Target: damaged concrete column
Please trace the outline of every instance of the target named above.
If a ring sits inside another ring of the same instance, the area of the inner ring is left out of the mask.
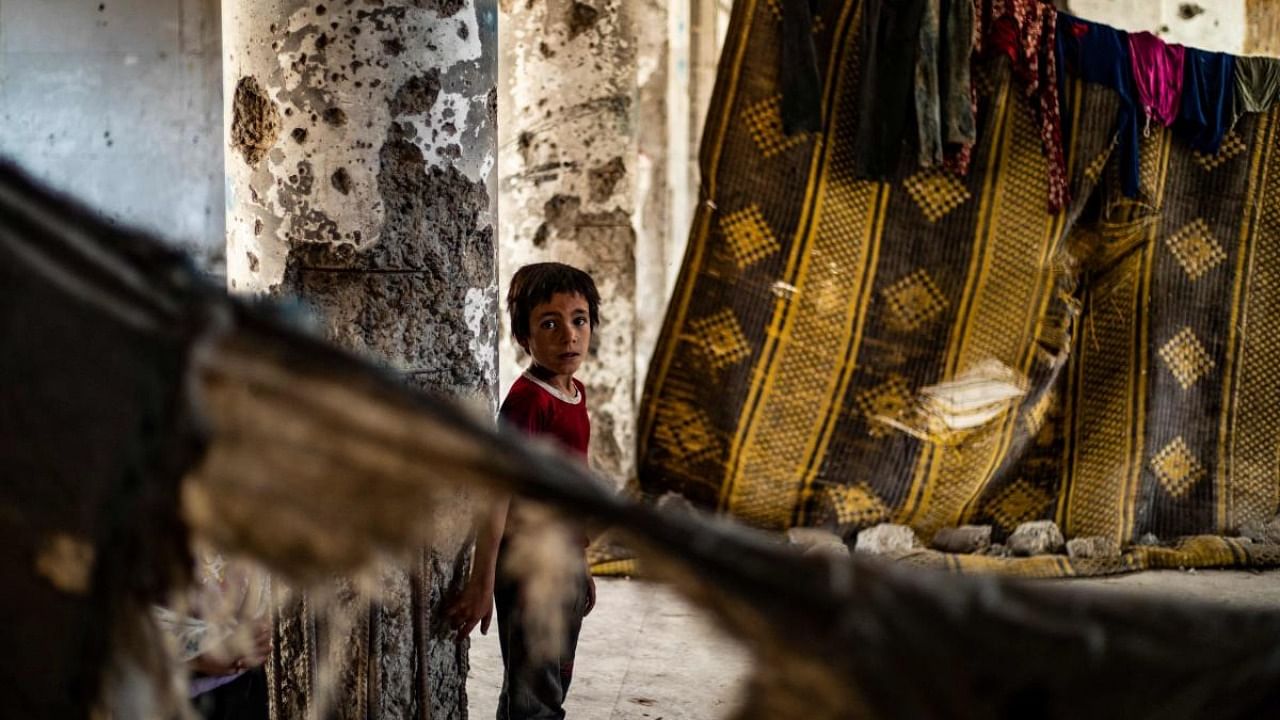
[[[594,468],[622,484],[634,466],[634,409],[637,392],[635,348],[636,308],[636,234],[633,225],[637,176],[637,140],[634,119],[637,89],[636,41],[630,13],[634,4],[625,0],[548,0],[538,3],[502,0],[500,30],[502,47],[499,158],[501,184],[500,273],[503,289],[518,266],[553,259],[580,267],[593,275],[600,289],[602,326],[593,338],[593,349],[580,376],[587,388],[592,422],[591,461]],[[503,389],[509,386],[528,361],[511,339],[504,319],[501,347]]]
[[[496,391],[496,294],[495,205],[491,171],[495,161],[497,10],[492,0],[224,0],[222,13],[225,90],[228,282],[234,291],[293,296],[315,311],[329,340],[385,362],[414,386],[480,401],[492,410]],[[278,618],[276,651],[271,666],[274,717],[301,718],[321,707],[320,696],[333,688],[332,716],[347,718],[465,718],[466,646],[455,645],[438,620],[443,594],[466,566],[465,532],[449,534],[408,568],[382,572],[371,609],[362,604],[353,582],[337,590],[338,600],[325,614],[296,609]]]

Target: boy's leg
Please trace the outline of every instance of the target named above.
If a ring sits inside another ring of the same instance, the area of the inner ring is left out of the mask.
[[[495,585],[495,609],[504,664],[503,688],[499,697],[497,720],[562,720],[565,716],[563,704],[572,675],[573,664],[586,596],[585,573],[579,580],[578,591],[566,613],[566,636],[561,656],[534,664],[529,657],[528,642],[520,612],[519,590],[516,581],[499,570]]]

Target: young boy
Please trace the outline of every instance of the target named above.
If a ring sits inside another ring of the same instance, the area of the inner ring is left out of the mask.
[[[559,263],[540,263],[521,267],[512,278],[507,303],[514,339],[533,358],[529,367],[512,386],[499,412],[503,421],[529,433],[550,437],[586,461],[590,431],[584,385],[573,377],[587,354],[592,331],[598,324],[599,295],[591,277],[581,270]],[[496,605],[500,643],[504,664],[504,680],[497,713],[498,720],[564,719],[563,703],[572,677],[573,660],[582,619],[595,604],[595,587],[584,561],[571,608],[567,611],[564,649],[559,659],[540,664],[531,663],[520,613],[520,588],[503,566],[502,556],[512,529],[507,522],[509,508],[521,500],[504,496],[496,500],[478,534],[469,582],[448,612],[461,640],[478,624],[486,634]]]

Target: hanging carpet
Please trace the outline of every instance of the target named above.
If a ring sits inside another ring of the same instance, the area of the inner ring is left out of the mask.
[[[1049,212],[1048,173],[1039,121],[1004,59],[978,64],[979,135],[967,177],[917,165],[915,152],[902,152],[886,181],[857,180],[859,124],[893,112],[858,105],[862,2],[833,0],[815,5],[813,35],[823,81],[822,132],[785,134],[780,114],[778,3],[761,0],[736,2],[702,145],[703,196],[644,394],[639,425],[640,488],[649,496],[672,492],[760,527],[826,526],[848,537],[882,521],[908,524],[926,539],[943,527],[990,523],[999,539],[1027,520],[1056,520],[1068,537],[1101,536],[1131,550],[1120,558],[1075,560],[1062,556],[1011,559],[918,552],[916,562],[1039,575],[1095,574],[1151,567],[1272,565],[1276,550],[1235,537],[1242,526],[1272,519],[1280,502],[1280,116],[1275,112],[1243,116],[1212,156],[1195,151],[1173,132],[1157,125],[1141,138],[1139,198],[1124,198],[1114,144],[1119,98],[1112,90],[1066,75],[1060,109],[1071,200],[1063,212]],[[1150,533],[1162,544],[1134,546]]]

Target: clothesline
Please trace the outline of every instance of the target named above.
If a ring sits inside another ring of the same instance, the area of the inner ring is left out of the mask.
[[[959,176],[967,175],[971,150],[976,140],[976,95],[972,81],[972,64],[999,55],[1007,56],[1036,117],[1048,170],[1048,204],[1055,213],[1068,205],[1070,195],[1061,114],[1067,74],[1113,89],[1120,97],[1116,128],[1122,190],[1127,197],[1138,196],[1138,159],[1141,140],[1154,125],[1168,127],[1198,152],[1216,154],[1224,136],[1244,113],[1267,112],[1280,94],[1280,59],[1214,52],[1168,43],[1148,32],[1130,32],[1058,12],[1052,3],[1039,0],[911,0],[895,3],[866,0],[862,16],[860,51],[863,93],[858,94],[862,119],[854,139],[859,175],[882,180],[895,169],[914,114],[917,156],[922,168],[941,165]],[[810,91],[804,100],[789,92],[788,130],[820,126],[817,94]],[[783,43],[784,75],[816,77],[816,67],[795,68],[797,33]],[[809,3],[799,0],[783,4],[796,9]]]

